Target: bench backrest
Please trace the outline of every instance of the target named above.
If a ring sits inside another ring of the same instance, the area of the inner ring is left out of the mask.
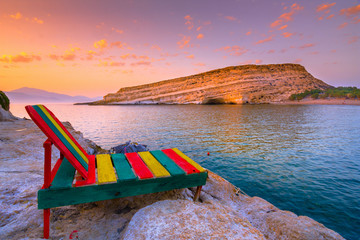
[[[85,178],[87,178],[89,157],[88,155],[80,145],[68,131],[64,126],[55,116],[52,112],[43,105],[29,105],[25,107],[25,108],[31,118],[44,133],[59,150],[80,174]]]

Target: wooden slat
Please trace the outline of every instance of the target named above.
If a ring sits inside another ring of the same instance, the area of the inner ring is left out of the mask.
[[[65,127],[60,123],[59,125],[59,121],[56,121],[52,115],[47,111],[43,105],[38,105],[38,106],[44,113],[53,124],[56,128],[64,137],[75,150],[87,164],[88,162],[88,160],[84,153],[78,148],[77,144],[75,144],[73,140],[69,137],[67,133],[65,133],[64,129]],[[62,126],[62,127],[60,126],[61,124]]]
[[[177,154],[174,150],[170,149],[164,149],[166,150],[161,150],[178,165],[188,174],[199,173],[199,170],[194,167],[194,166],[189,163],[184,159]]]
[[[98,183],[100,184],[112,182],[116,182],[117,181],[113,166],[111,160],[111,159],[109,154],[98,154],[100,155],[96,155],[96,159],[98,176]]]
[[[124,154],[112,154],[111,157],[113,161],[114,167],[115,167],[118,178],[118,182],[123,181],[135,180],[138,179],[136,175],[134,173],[131,167]]]
[[[77,204],[118,198],[145,194],[166,191],[177,189],[200,186],[205,184],[208,175],[206,171],[202,173],[168,177],[166,178],[154,178],[137,181],[122,182],[110,184],[85,186],[76,188],[70,188],[53,190],[49,189],[41,189],[38,193],[38,208],[43,209]]]
[[[51,121],[41,109],[39,106],[35,105],[36,106],[33,106],[36,111],[46,123],[50,128],[52,131],[61,141],[66,147],[75,157],[82,166],[87,170],[87,164],[82,158],[79,154],[73,147],[70,143],[70,142],[66,140],[66,139],[54,125]]]
[[[50,188],[52,189],[59,188],[67,188],[72,187],[72,185],[74,178],[75,173],[75,169],[69,162],[66,158],[64,158],[53,180]]]
[[[139,178],[140,179],[146,179],[155,177],[153,175],[146,165],[142,160],[139,155],[135,152],[133,153],[126,153],[125,155],[135,172]]]
[[[33,107],[28,105],[27,107],[26,105],[26,111],[27,111],[29,115],[36,124],[51,141],[66,157],[69,161],[84,178],[87,178],[87,168],[84,168],[82,164],[80,164],[77,160],[72,154],[69,150],[59,138],[51,129],[49,126]]]
[[[193,166],[197,169],[200,171],[198,172],[205,172],[206,170],[197,163],[183,153],[178,149],[176,148],[172,148],[174,152],[178,154],[178,155],[184,159]]]
[[[138,152],[139,155],[148,167],[156,177],[166,177],[170,176],[170,174],[156,159],[150,152]]]
[[[172,176],[183,175],[185,174],[185,171],[177,165],[174,161],[169,158],[166,154],[159,150],[154,150],[156,151],[150,151],[151,154],[163,165]]]

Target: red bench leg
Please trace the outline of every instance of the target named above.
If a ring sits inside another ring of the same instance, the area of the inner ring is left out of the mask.
[[[196,202],[199,198],[202,187],[203,186],[198,186],[196,191],[194,197],[193,201]]]
[[[50,209],[44,209],[44,217],[43,215],[44,219],[44,238],[47,239],[49,238],[50,218]]]

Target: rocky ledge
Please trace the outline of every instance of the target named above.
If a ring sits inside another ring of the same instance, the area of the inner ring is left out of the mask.
[[[319,89],[323,90],[331,86],[318,79],[314,78],[304,67],[298,64],[272,64],[268,65],[247,65],[228,67],[198,74],[154,83],[131,87],[121,88],[118,92],[109,94],[105,96],[102,100],[90,104],[242,104],[267,103],[280,102],[288,99],[293,94],[303,92],[306,90]]]
[[[77,235],[79,239],[213,239],[343,239],[340,235],[308,217],[298,216],[291,212],[281,210],[263,199],[242,194],[240,190],[216,174],[209,172],[209,178],[201,193],[199,202],[193,202],[194,189],[185,189],[105,201],[56,208],[52,210],[50,235],[54,239],[68,239]],[[0,169],[1,194],[0,202],[1,206],[0,213],[0,239],[40,239],[42,235],[42,211],[37,209],[37,191],[41,188],[43,181],[43,151],[42,144],[46,137],[31,120],[16,120],[9,122],[0,122],[0,150],[1,154]],[[81,133],[74,130],[68,122],[64,124],[87,151],[96,151],[97,146],[90,141],[83,138]],[[57,158],[59,154],[54,147],[53,159]]]

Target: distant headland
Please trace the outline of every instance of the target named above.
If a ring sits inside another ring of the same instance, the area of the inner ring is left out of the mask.
[[[102,100],[93,102],[86,104],[97,105],[138,104],[251,104],[280,103],[288,100],[292,94],[297,94],[314,89],[325,90],[333,87],[314,77],[300,64],[287,64],[249,65],[233,66],[214,70],[194,75],[183,77],[137,86],[122,88],[115,93],[110,93],[104,96]]]

